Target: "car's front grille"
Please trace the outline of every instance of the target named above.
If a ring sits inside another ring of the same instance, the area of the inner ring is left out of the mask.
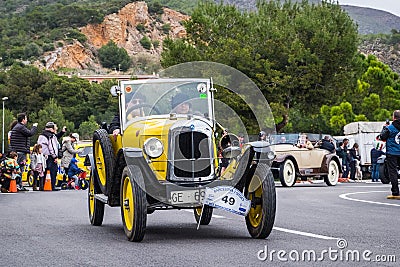
[[[174,144],[175,143],[173,159],[173,164],[174,176],[178,177],[191,178],[208,177],[211,173],[210,147],[208,138],[206,134],[199,132],[192,131],[188,132],[184,132],[175,136]]]

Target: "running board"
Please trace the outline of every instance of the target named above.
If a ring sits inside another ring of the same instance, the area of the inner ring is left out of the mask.
[[[108,196],[107,196],[103,194],[96,194],[94,195],[95,199],[96,199],[106,204],[108,203]]]

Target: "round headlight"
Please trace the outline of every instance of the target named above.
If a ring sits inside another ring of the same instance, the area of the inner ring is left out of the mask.
[[[148,139],[147,139],[144,144],[144,148],[145,152],[149,157],[153,158],[157,158],[161,156],[163,152],[164,148],[162,142],[157,138],[153,137]]]
[[[267,153],[267,157],[269,160],[273,160],[275,158],[275,154],[274,151],[268,151]]]

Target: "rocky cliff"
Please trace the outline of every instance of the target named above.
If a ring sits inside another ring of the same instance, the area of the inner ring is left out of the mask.
[[[190,17],[168,8],[163,8],[163,13],[160,15],[149,13],[146,2],[135,2],[127,5],[118,12],[108,15],[101,24],[95,24],[87,25],[79,30],[87,37],[87,42],[83,44],[76,40],[59,48],[55,51],[45,54],[44,59],[40,64],[45,63],[45,68],[53,70],[61,68],[84,69],[89,69],[98,72],[101,68],[96,58],[97,50],[112,40],[120,47],[125,48],[130,56],[134,56],[140,54],[144,54],[158,61],[162,50],[162,42],[166,37],[175,38],[179,38],[185,36],[186,32],[181,23]],[[145,35],[153,42],[158,42],[159,46],[153,46],[149,51],[141,46],[140,41]]]

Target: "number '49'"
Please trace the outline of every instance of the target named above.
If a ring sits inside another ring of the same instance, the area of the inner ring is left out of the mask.
[[[229,204],[230,205],[234,205],[235,201],[236,200],[232,197],[228,198],[228,196],[224,196],[222,199],[223,202],[224,200],[224,202]]]

